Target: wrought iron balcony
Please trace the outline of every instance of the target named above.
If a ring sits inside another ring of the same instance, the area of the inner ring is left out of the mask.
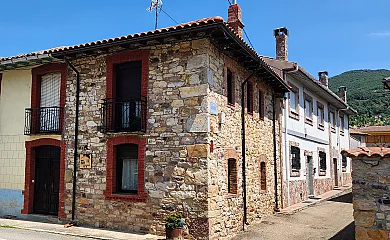
[[[29,108],[25,110],[25,124],[24,133],[25,135],[46,134],[61,134],[62,130],[63,108],[59,107],[43,107],[41,108]]]
[[[106,132],[146,132],[146,98],[143,97],[141,100],[123,100],[125,101],[114,99],[105,99],[102,105],[102,110],[103,126],[102,130]]]

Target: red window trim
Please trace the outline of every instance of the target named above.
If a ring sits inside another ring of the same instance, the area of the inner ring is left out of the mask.
[[[28,214],[33,213],[34,188],[35,170],[35,148],[42,146],[55,146],[61,148],[60,161],[60,191],[59,195],[58,218],[61,219],[66,219],[65,208],[65,173],[65,150],[66,146],[65,142],[59,140],[46,138],[39,139],[25,142],[26,152],[25,180],[25,185],[23,193],[24,195],[24,206],[20,213],[24,214]]]
[[[106,190],[104,191],[105,199],[108,200],[112,200],[128,202],[145,202],[147,198],[147,194],[145,191],[145,161],[146,143],[146,139],[141,137],[133,136],[120,136],[107,139],[107,161]],[[115,147],[122,144],[138,144],[138,195],[115,194],[116,184],[116,158]]]
[[[33,69],[32,70],[32,77],[31,104],[31,108],[39,108],[40,106],[40,87],[41,77],[46,74],[59,72],[61,75],[60,98],[60,107],[64,107],[65,105],[66,83],[66,79],[67,65],[63,63],[50,63],[52,64],[48,64],[42,65]]]
[[[149,63],[148,58],[149,60],[149,51],[145,50],[131,50],[119,53],[108,56],[106,60],[107,69],[106,70],[106,99],[115,98],[115,70],[114,66],[117,64],[122,63],[134,61],[142,61],[141,94],[143,97],[147,97],[148,91],[148,81]]]

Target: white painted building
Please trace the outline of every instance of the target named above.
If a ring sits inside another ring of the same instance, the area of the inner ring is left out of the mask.
[[[286,102],[282,107],[283,121],[282,139],[283,173],[283,203],[284,207],[303,201],[311,196],[319,195],[331,190],[335,187],[351,184],[351,171],[350,160],[342,157],[341,150],[350,149],[348,120],[350,115],[357,114],[354,110],[350,108],[346,102],[346,89],[341,86],[339,96],[333,93],[328,87],[328,72],[319,72],[319,79],[314,78],[296,63],[288,61],[287,46],[288,30],[284,28],[275,29],[277,59],[266,58],[267,63],[285,79],[291,88],[291,92],[285,96]]]

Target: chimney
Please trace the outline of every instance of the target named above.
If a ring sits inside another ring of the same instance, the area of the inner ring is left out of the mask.
[[[339,96],[345,103],[347,102],[346,91],[347,93],[347,88],[344,86],[340,86],[339,89],[338,94],[339,92]]]
[[[283,27],[274,30],[274,35],[276,39],[276,59],[286,61],[288,61],[288,38],[289,32],[287,28]]]
[[[244,28],[244,24],[242,22],[242,11],[239,5],[235,3],[231,5],[230,4],[228,11],[228,21],[227,23],[229,27],[233,28],[234,32],[240,36],[241,38],[242,36],[242,29]]]
[[[320,83],[328,88],[328,72],[326,71],[322,71],[318,73],[319,77],[319,79]]]

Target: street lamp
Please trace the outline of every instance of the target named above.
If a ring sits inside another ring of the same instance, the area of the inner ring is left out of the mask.
[[[390,77],[385,78],[383,79],[384,89],[390,90]]]

